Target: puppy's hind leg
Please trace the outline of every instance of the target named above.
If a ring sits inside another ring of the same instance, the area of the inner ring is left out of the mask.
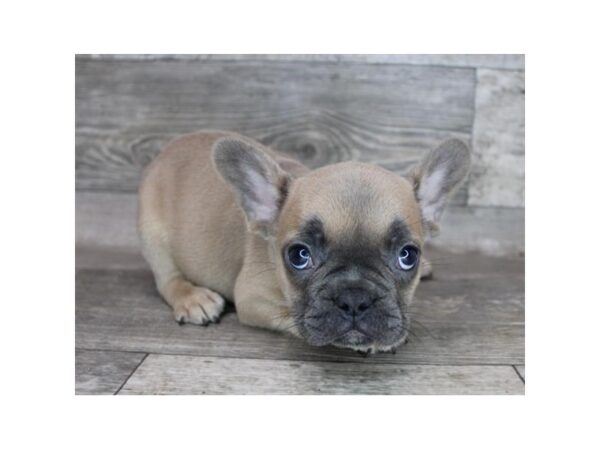
[[[225,306],[225,301],[221,295],[207,288],[194,285],[184,277],[177,267],[171,255],[167,244],[159,233],[152,233],[140,227],[144,256],[150,265],[155,277],[156,286],[163,298],[172,308],[175,319],[181,324],[190,323],[201,325],[207,325],[211,322],[218,322]]]

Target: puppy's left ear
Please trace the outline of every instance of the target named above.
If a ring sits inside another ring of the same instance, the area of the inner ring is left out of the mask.
[[[266,237],[272,233],[276,223],[287,192],[290,177],[267,152],[241,139],[235,138],[222,138],[213,145],[212,156],[215,167],[222,177],[233,189],[239,205],[245,213],[249,229]]]
[[[412,172],[410,176],[413,182],[416,196],[420,206],[423,219],[430,231],[436,231],[444,209],[451,194],[461,182],[465,179],[470,167],[470,152],[468,146],[459,139],[449,139],[430,152]]]

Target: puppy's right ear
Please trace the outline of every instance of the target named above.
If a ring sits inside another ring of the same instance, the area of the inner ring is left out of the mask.
[[[271,234],[274,229],[282,206],[284,202],[290,177],[266,152],[243,140],[236,138],[222,138],[213,145],[212,156],[214,165],[224,180],[232,187],[239,205],[244,212],[250,229],[257,232],[266,237]]]

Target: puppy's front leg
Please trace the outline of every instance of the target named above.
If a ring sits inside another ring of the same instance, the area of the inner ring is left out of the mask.
[[[162,289],[164,298],[173,309],[174,317],[180,324],[191,323],[202,325],[206,325],[211,322],[218,322],[219,318],[225,307],[225,302],[222,296],[215,292],[207,288],[193,285],[182,277],[175,277]]]

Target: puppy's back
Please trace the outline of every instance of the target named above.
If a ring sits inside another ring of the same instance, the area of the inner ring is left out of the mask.
[[[166,251],[177,269],[190,281],[217,291],[231,298],[236,277],[242,265],[245,241],[245,223],[241,210],[237,207],[233,194],[217,173],[211,161],[211,150],[215,141],[226,136],[239,136],[232,133],[217,131],[206,131],[182,136],[169,143],[144,172],[139,191],[138,227],[144,252],[147,258]]]

